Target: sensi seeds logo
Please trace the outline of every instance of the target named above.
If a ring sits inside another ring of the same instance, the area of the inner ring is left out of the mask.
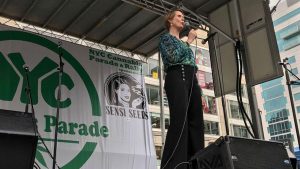
[[[0,100],[5,104],[9,103],[12,105],[11,109],[17,107],[20,109],[26,103],[27,99],[24,89],[25,85],[25,75],[22,67],[30,61],[30,56],[37,53],[41,55],[39,61],[36,61],[35,66],[32,66],[29,74],[30,78],[31,90],[34,105],[39,111],[36,114],[41,117],[38,123],[44,126],[39,125],[39,131],[43,130],[45,137],[53,137],[55,122],[55,117],[53,112],[56,106],[56,98],[55,94],[58,86],[58,74],[56,68],[58,67],[57,62],[40,52],[46,50],[58,55],[58,49],[56,44],[45,38],[29,33],[18,31],[0,31],[0,43],[5,45],[0,45],[0,87]],[[65,72],[62,77],[62,84],[65,90],[72,94],[72,90],[76,88],[78,79],[81,80],[82,88],[87,94],[90,112],[84,112],[93,117],[97,117],[101,116],[100,104],[98,94],[94,85],[88,74],[77,60],[67,51],[63,49],[63,61],[70,65],[78,78],[76,81],[69,74]],[[108,136],[108,128],[96,120],[88,123],[61,120],[59,123],[59,134],[64,136],[69,140],[60,140],[60,143],[67,144],[79,144],[79,140],[72,140],[73,136],[82,137],[101,137],[103,138]],[[75,152],[73,156],[63,164],[59,165],[64,169],[74,169],[81,168],[90,157],[95,150],[98,141],[85,140],[79,151]],[[37,148],[36,158],[44,167],[49,168],[45,159],[45,149],[39,144]],[[60,108],[64,110],[73,106],[74,97],[65,97],[60,103]],[[30,46],[27,53],[16,50]],[[75,112],[64,111],[63,113],[69,113],[71,117]],[[41,103],[48,108],[39,109]],[[18,48],[17,43],[24,45]],[[51,141],[54,139],[48,138],[45,141]],[[45,114],[48,110],[52,113]],[[7,51],[10,49],[15,49],[12,51]]]
[[[142,85],[132,76],[129,74],[121,72],[117,72],[112,74],[106,79],[104,88],[105,98],[106,102],[105,111],[107,115],[130,118],[141,119],[147,120],[149,117],[148,113],[146,110],[146,101],[145,96]]]

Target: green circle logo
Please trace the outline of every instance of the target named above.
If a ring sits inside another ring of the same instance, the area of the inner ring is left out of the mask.
[[[92,116],[101,116],[101,112],[100,103],[97,91],[91,79],[88,74],[81,65],[69,52],[62,48],[63,58],[66,61],[71,65],[78,74],[82,80],[88,92],[92,108]],[[33,43],[39,45],[48,49],[55,53],[59,54],[59,50],[57,44],[45,38],[31,33],[19,31],[6,30],[4,31],[0,31],[0,41],[13,40],[23,41]],[[94,151],[95,151],[97,144],[96,142],[86,142],[83,147],[77,155],[65,165],[61,169],[78,169],[82,167],[91,156]]]

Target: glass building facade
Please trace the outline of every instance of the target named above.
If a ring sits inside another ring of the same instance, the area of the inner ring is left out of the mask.
[[[258,104],[262,111],[262,115],[265,137],[267,139],[284,142],[291,150],[295,152],[299,151],[299,147],[297,141],[293,119],[288,90],[285,77],[283,77],[262,84],[258,86],[260,92],[257,92]],[[287,58],[289,63],[288,67],[295,75],[299,74],[298,70],[300,67],[299,63],[300,49],[300,0],[287,0],[281,2],[273,16],[273,23],[277,42],[281,58],[283,59]],[[294,99],[296,112],[300,112],[300,90],[299,85],[292,85],[292,95]],[[289,75],[292,81],[296,81],[296,79],[289,72]],[[297,120],[299,124],[299,119],[297,116]]]

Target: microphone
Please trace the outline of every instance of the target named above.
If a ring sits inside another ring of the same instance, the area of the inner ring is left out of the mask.
[[[29,70],[29,67],[26,65],[24,65],[23,68],[25,71],[26,72],[30,71]]]
[[[188,36],[189,33],[192,28],[191,27],[190,23],[187,21],[185,21],[184,24],[184,26],[179,35],[180,39],[181,38],[185,36]]]
[[[58,48],[60,49],[62,45],[62,42],[60,40],[58,43]]]
[[[278,62],[279,65],[285,65],[285,64],[288,60],[287,56],[286,58],[284,58],[282,62]]]
[[[209,34],[207,38],[203,39],[201,42],[203,45],[206,44],[207,41],[211,38],[217,34],[217,32],[215,32],[210,34]]]

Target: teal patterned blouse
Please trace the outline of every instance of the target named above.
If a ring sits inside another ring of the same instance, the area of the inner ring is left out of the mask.
[[[159,49],[161,53],[162,60],[164,64],[164,70],[167,71],[169,67],[177,65],[189,65],[197,67],[195,63],[195,61],[194,56],[192,51],[186,43],[178,39],[174,36],[168,33],[161,35],[159,45]]]

